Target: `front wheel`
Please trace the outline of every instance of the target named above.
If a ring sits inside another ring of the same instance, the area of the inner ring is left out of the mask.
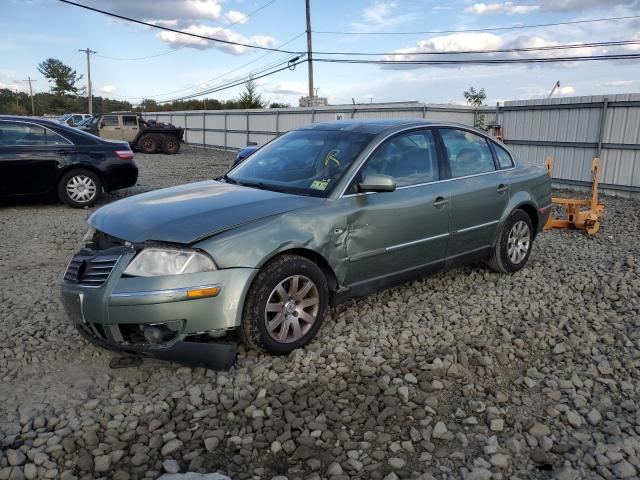
[[[158,144],[156,140],[153,136],[147,134],[141,137],[138,143],[138,147],[141,152],[147,154],[155,154],[158,148]]]
[[[328,303],[328,286],[324,274],[316,264],[306,258],[295,255],[282,255],[271,262],[259,273],[249,291],[244,306],[241,326],[239,330],[241,338],[246,345],[252,348],[276,354],[286,354],[309,343],[315,336],[322,323]]]
[[[58,195],[61,201],[73,207],[78,208],[88,207],[92,205],[101,197],[102,191],[102,184],[98,175],[91,171],[87,170],[73,170],[62,176],[58,185]]]
[[[489,267],[495,271],[502,273],[512,273],[517,271],[525,266],[530,254],[533,242],[534,235],[532,222],[528,214],[522,210],[516,209],[509,217],[503,225],[488,263]]]

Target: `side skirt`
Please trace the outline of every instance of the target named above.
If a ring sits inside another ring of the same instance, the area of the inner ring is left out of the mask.
[[[400,271],[376,277],[339,288],[332,295],[331,304],[336,305],[351,298],[363,296],[385,289],[423,278],[458,266],[477,262],[488,258],[491,251],[491,246],[486,246],[471,251]]]

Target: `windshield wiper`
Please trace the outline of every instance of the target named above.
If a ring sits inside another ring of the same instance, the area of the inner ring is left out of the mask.
[[[226,174],[221,177],[226,183],[233,184],[237,184],[238,182],[230,177]]]

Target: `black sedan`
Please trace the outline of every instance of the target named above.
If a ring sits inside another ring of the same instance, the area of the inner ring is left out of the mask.
[[[77,129],[46,120],[26,117],[0,115],[0,197],[20,195],[37,195],[55,193],[66,204],[78,208],[92,205],[99,199],[103,191],[111,191],[132,186],[137,182],[138,169],[133,160],[133,154],[127,142],[105,140]]]

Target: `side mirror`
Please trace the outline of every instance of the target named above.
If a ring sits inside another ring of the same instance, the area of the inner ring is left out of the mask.
[[[395,191],[396,187],[396,183],[392,177],[386,175],[374,174],[368,174],[358,185],[359,191],[364,192],[390,192]]]

